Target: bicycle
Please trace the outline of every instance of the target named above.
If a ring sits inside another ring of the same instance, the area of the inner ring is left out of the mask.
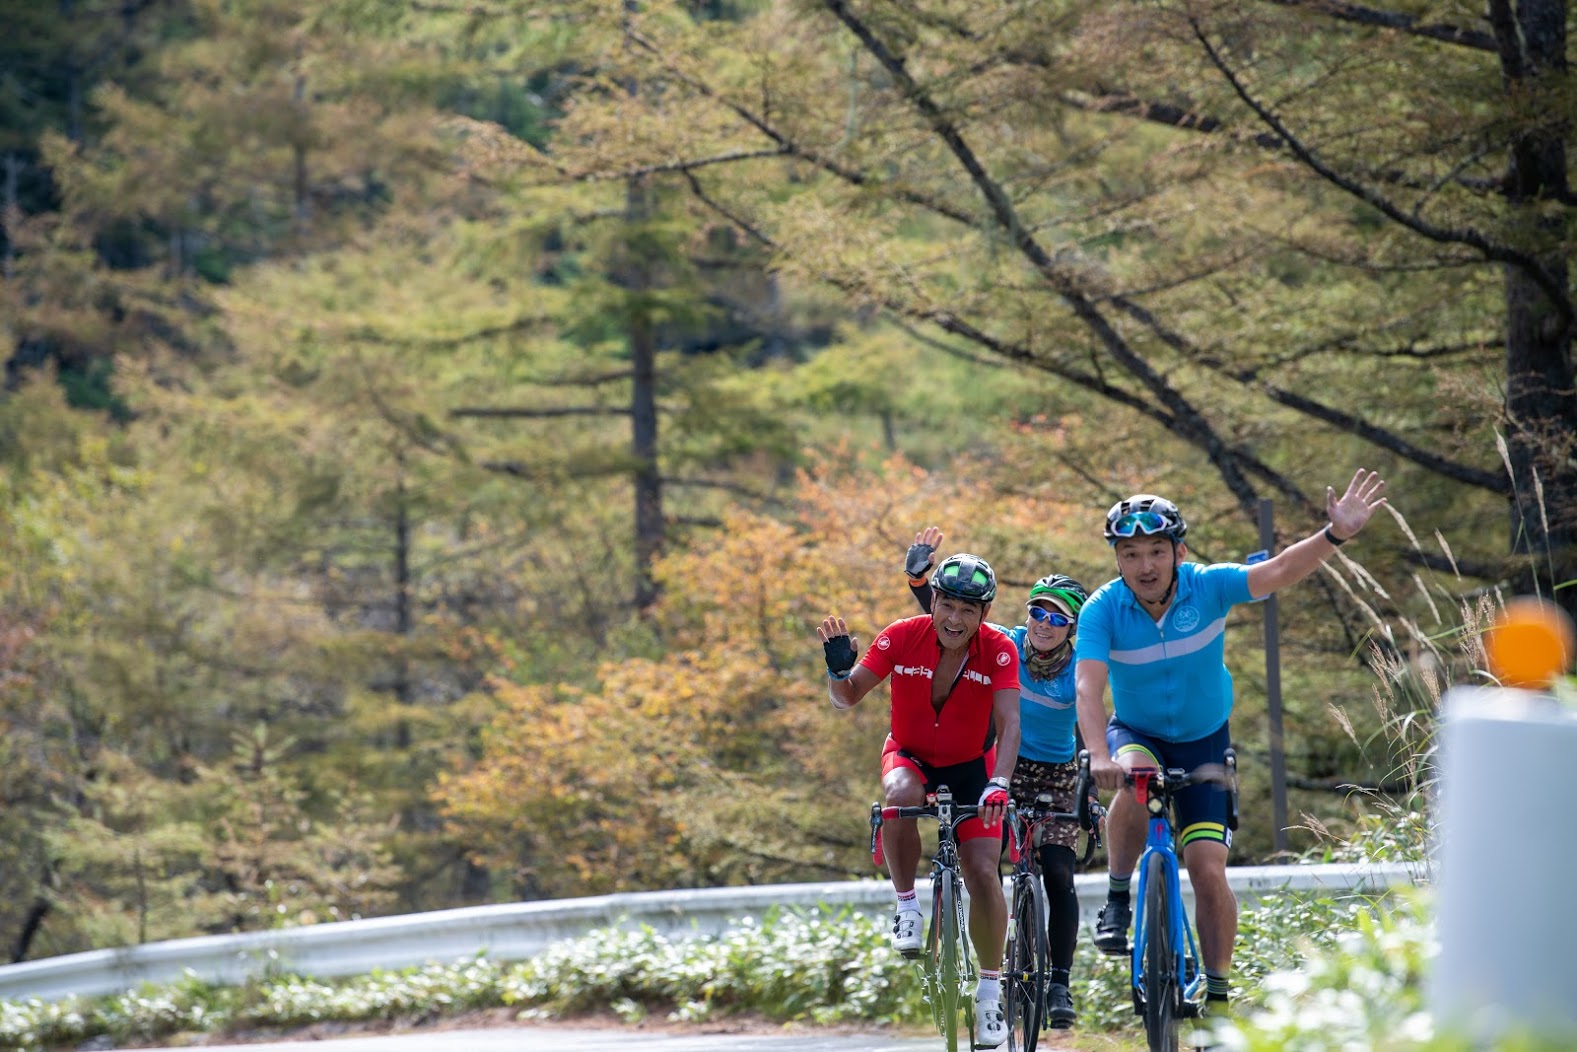
[[[873,803],[871,810],[871,853],[877,867],[883,866],[884,856],[880,833],[884,820],[927,818],[938,821],[938,844],[931,861],[932,908],[929,928],[919,958],[925,1000],[930,1004],[939,1033],[944,1037],[948,1052],[958,1052],[959,1014],[963,1009],[963,1033],[968,1035],[966,1047],[974,1047],[974,987],[978,978],[968,946],[956,826],[981,810],[977,805],[955,804],[947,786],[939,786],[926,805],[910,807],[886,807]]]
[[[1132,995],[1135,1012],[1143,1017],[1150,1052],[1178,1052],[1180,1019],[1198,1017],[1204,979],[1194,932],[1183,905],[1171,813],[1177,793],[1192,785],[1208,782],[1223,783],[1228,795],[1228,829],[1238,828],[1235,751],[1227,749],[1223,765],[1207,764],[1193,770],[1136,768],[1126,776],[1139,804],[1149,812],[1147,841],[1139,862],[1136,896],[1142,906],[1136,922],[1131,958]]]
[[[1012,833],[1009,855],[1013,868],[1009,880],[1009,923],[1002,975],[1009,1021],[1008,1052],[1035,1052],[1041,1030],[1046,1027],[1045,1004],[1050,972],[1047,921],[1048,908],[1035,845],[1038,831],[1049,822],[1076,821],[1088,834],[1080,865],[1087,863],[1100,843],[1100,827],[1105,810],[1090,798],[1089,753],[1081,750],[1074,798],[1077,802],[1075,814],[1055,811],[1050,794],[1038,795],[1034,808],[1014,808],[1009,820]]]

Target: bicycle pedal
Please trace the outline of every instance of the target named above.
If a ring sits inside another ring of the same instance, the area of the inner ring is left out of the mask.
[[[1184,1001],[1181,1006],[1179,1017],[1184,1019],[1193,1018],[1198,1018],[1202,1016],[1202,1007],[1198,1002],[1188,1001]]]

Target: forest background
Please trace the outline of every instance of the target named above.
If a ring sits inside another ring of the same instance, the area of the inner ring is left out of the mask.
[[[0,0],[0,344],[7,356],[0,428],[0,943],[11,960],[156,939],[496,901],[624,889],[871,876],[864,830],[886,707],[831,711],[813,624],[836,611],[864,636],[914,610],[899,568],[922,525],[992,559],[1004,583],[994,617],[1012,624],[1028,584],[1053,569],[1095,585],[1113,575],[1099,516],[1130,491],[1163,491],[1184,506],[1197,558],[1236,560],[1257,547],[1257,502],[1274,499],[1281,544],[1322,526],[1323,489],[1368,466],[1386,475],[1394,510],[1279,604],[1295,849],[1419,788],[1405,729],[1424,726],[1439,686],[1468,673],[1459,645],[1496,592],[1538,592],[1577,604],[1577,416],[1573,363],[1570,10],[1558,0],[1350,4],[1311,0],[727,0],[519,3],[501,0]],[[1247,812],[1238,861],[1271,856],[1261,607],[1246,607],[1229,624]]]

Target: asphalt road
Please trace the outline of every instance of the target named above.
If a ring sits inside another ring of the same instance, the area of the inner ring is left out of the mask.
[[[654,1033],[622,1028],[590,1029],[521,1026],[472,1030],[435,1030],[387,1036],[285,1042],[231,1046],[238,1052],[921,1052],[933,1052],[941,1046],[938,1039],[895,1038],[878,1034],[835,1034],[810,1031],[787,1034],[716,1033],[712,1034]],[[174,1052],[170,1050],[143,1050],[147,1052]]]

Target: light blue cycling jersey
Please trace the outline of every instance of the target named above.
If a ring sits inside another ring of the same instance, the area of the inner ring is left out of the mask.
[[[1062,670],[1050,679],[1035,678],[1025,660],[1027,625],[1000,629],[1013,639],[1020,655],[1019,667],[1021,739],[1018,758],[1047,763],[1065,763],[1074,759],[1076,719],[1074,661],[1070,660]]]
[[[1206,566],[1186,562],[1178,567],[1178,581],[1173,601],[1159,624],[1144,610],[1130,588],[1119,578],[1099,587],[1081,610],[1075,647],[1075,660],[1093,659],[1107,663],[1115,717],[1137,731],[1165,741],[1184,742],[1205,738],[1227,722],[1233,703],[1233,681],[1224,663],[1224,633],[1227,613],[1232,605],[1250,601],[1247,565],[1227,563]]]

